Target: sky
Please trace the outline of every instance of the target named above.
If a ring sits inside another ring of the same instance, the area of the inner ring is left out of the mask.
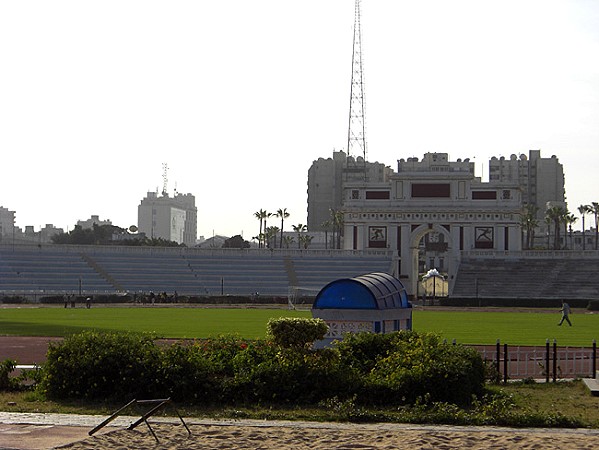
[[[255,211],[288,209],[287,229],[307,222],[307,171],[315,160],[347,147],[355,0],[85,1],[0,1],[0,205],[15,212],[17,226],[53,224],[67,231],[93,214],[124,228],[137,223],[137,207],[148,191],[191,193],[196,197],[199,236],[240,234],[248,241],[260,231]],[[363,0],[361,5],[367,158],[397,169],[397,160],[430,152],[448,153],[451,160],[468,157],[476,162],[476,175],[488,178],[488,159],[540,149],[542,158],[556,155],[564,166],[568,207],[575,214],[579,205],[599,200],[599,2],[592,0],[393,0]]]

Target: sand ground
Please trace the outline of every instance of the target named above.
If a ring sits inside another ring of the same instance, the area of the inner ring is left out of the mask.
[[[84,440],[61,448],[74,450],[105,449],[123,450],[144,449],[192,450],[207,449],[275,449],[284,450],[307,449],[324,450],[337,449],[341,450],[370,449],[523,449],[599,449],[599,433],[591,434],[584,430],[534,430],[457,428],[447,427],[415,427],[380,425],[326,424],[299,424],[295,426],[284,426],[266,423],[260,426],[250,426],[240,423],[229,425],[190,425],[191,435],[180,425],[161,424],[152,426],[158,440],[158,443],[147,428],[141,427],[134,430],[117,430],[98,436],[93,436]]]
[[[122,417],[113,423],[114,427],[108,427],[89,437],[88,432],[106,417],[100,416],[81,416],[69,415],[0,413],[0,449],[30,450],[51,449],[89,450],[94,449],[117,450],[162,449],[170,450],[229,449],[276,449],[285,450],[308,449],[325,450],[386,449],[552,449],[571,450],[599,448],[599,430],[575,429],[520,429],[493,427],[472,427],[426,426],[398,424],[364,424],[236,420],[184,419],[192,434],[189,434],[178,419],[160,417],[150,421],[150,425],[156,436],[157,441],[144,423],[133,430],[126,430],[127,426],[134,421],[135,417]]]

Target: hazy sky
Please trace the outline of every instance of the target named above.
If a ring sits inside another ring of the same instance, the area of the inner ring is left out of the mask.
[[[291,214],[285,227],[306,222],[307,172],[313,161],[346,148],[354,13],[354,0],[88,1],[7,1],[0,1],[0,159],[2,179],[0,205],[17,212],[17,226],[53,224],[66,229],[94,214],[124,227],[137,223],[137,206],[148,191],[163,191],[163,162],[168,165],[168,192],[194,193],[198,210],[198,236],[242,234],[247,240],[259,233],[254,211],[286,208]],[[581,204],[599,200],[599,2],[595,0],[406,1],[363,0],[362,20],[368,159],[397,168],[397,159],[433,152],[448,152],[451,160],[474,157],[478,176],[488,177],[488,159],[540,149],[543,157],[557,156],[565,169],[567,199],[571,213]]]

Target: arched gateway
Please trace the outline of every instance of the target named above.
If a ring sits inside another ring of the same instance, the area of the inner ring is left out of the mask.
[[[430,269],[436,269],[447,277],[450,295],[462,252],[474,250],[509,251],[519,251],[522,247],[520,230],[521,192],[517,183],[499,181],[485,182],[474,176],[474,164],[467,159],[463,161],[449,162],[447,153],[427,153],[421,162],[416,157],[398,161],[398,170],[384,182],[348,182],[344,184],[343,204],[344,222],[344,248],[348,250],[381,251],[394,252],[395,262],[391,272],[404,283],[411,299],[417,296],[420,277]]]

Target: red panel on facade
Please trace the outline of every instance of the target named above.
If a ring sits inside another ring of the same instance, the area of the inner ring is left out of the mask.
[[[450,198],[450,184],[446,183],[443,184],[439,183],[415,183],[411,185],[412,189],[412,197],[421,198]]]
[[[496,191],[472,191],[472,199],[475,200],[493,200],[497,199],[497,195]]]
[[[383,199],[385,200],[390,198],[390,192],[388,191],[366,191],[365,196],[366,194],[366,199]]]

